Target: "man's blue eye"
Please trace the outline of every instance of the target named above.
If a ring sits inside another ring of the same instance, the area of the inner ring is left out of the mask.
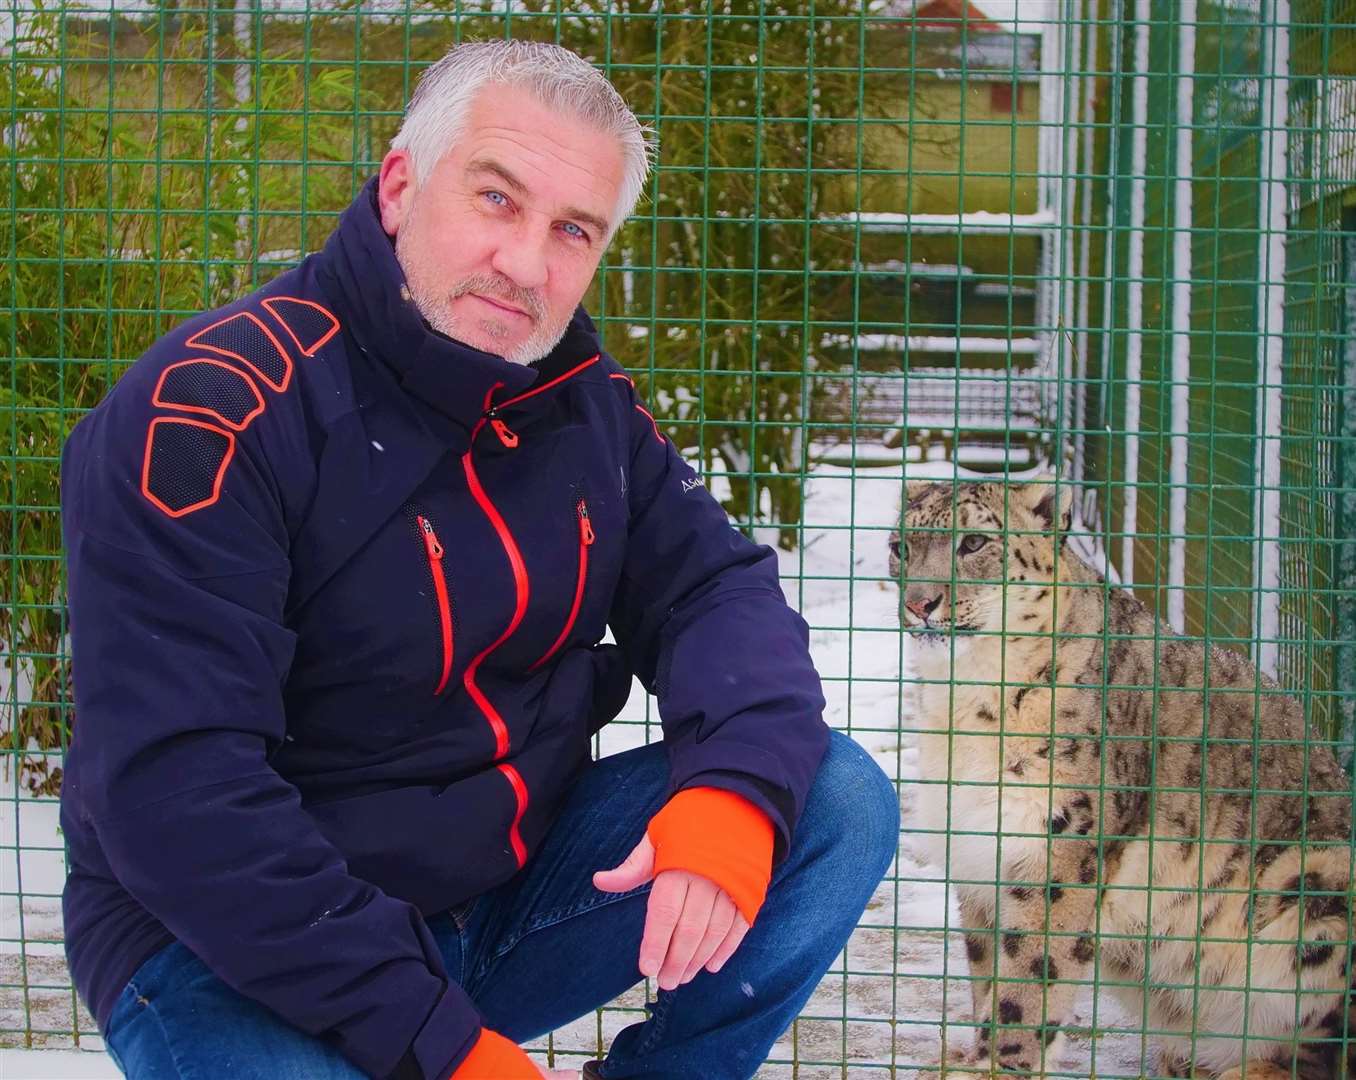
[[[564,223],[565,230],[571,235],[583,239],[588,239],[587,235],[582,228],[571,222]]]
[[[508,205],[507,197],[503,193],[496,191],[489,191],[485,193],[487,198],[499,205]]]

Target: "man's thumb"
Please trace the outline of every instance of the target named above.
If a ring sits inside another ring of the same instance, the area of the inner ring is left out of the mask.
[[[596,888],[605,892],[625,892],[636,888],[644,884],[652,878],[655,859],[655,850],[647,833],[622,864],[615,869],[596,872],[592,880]]]

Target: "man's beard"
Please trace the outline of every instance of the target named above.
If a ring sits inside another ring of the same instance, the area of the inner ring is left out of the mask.
[[[493,273],[477,273],[458,280],[450,287],[429,285],[408,244],[401,241],[409,234],[409,222],[396,235],[396,252],[412,299],[426,323],[440,334],[473,347],[496,353],[511,362],[519,364],[535,363],[550,354],[563,337],[569,325],[570,313],[556,324],[548,323],[546,306],[536,292],[521,288],[502,275]],[[450,304],[468,292],[503,301],[527,312],[533,323],[533,330],[525,340],[504,352],[492,346],[482,347],[466,340],[465,331],[472,326],[492,342],[505,340],[512,333],[504,322],[492,317],[470,319],[452,314]]]

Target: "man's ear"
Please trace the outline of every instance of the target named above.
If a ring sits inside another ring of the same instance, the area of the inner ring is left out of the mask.
[[[378,182],[378,207],[382,225],[388,236],[395,237],[400,227],[407,220],[417,189],[417,185],[413,162],[406,150],[398,149],[388,152],[382,162]]]

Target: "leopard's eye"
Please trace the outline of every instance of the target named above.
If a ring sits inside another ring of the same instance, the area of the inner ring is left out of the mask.
[[[970,555],[976,553],[989,543],[990,537],[979,534],[967,534],[960,542],[958,549],[961,555]]]

